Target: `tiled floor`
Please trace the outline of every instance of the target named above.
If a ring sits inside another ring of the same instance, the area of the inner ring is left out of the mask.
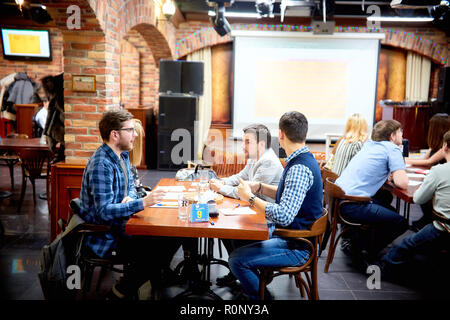
[[[21,171],[16,167],[16,187],[11,200],[4,201],[0,205],[0,219],[5,227],[6,233],[4,244],[0,250],[0,299],[27,300],[39,300],[43,299],[38,278],[40,250],[49,240],[49,215],[46,201],[39,199],[35,208],[33,204],[31,186],[27,186],[27,192],[21,213],[16,213],[17,203],[20,195]],[[349,259],[338,248],[334,261],[328,274],[323,273],[323,268],[327,252],[323,253],[319,260],[319,293],[322,300],[362,300],[446,299],[450,298],[447,290],[449,283],[448,271],[449,261],[436,261],[423,258],[412,266],[408,275],[404,275],[406,280],[391,282],[382,280],[380,289],[368,290],[367,283],[368,276],[353,267]],[[268,287],[277,300],[283,300],[300,299],[299,292],[292,279],[286,276],[275,279]],[[211,268],[212,290],[224,299],[229,300],[234,299],[240,292],[229,288],[220,288],[215,285],[216,277],[226,274],[227,270],[221,266],[213,265]],[[161,177],[174,177],[174,172],[145,171],[141,169],[140,174],[144,183],[153,187]],[[107,275],[100,291],[96,294],[94,288],[89,296],[93,299],[102,299],[111,287],[118,275],[112,273]],[[6,167],[0,167],[0,190],[10,189],[9,174]],[[162,299],[171,298],[185,288],[175,286],[166,289],[163,293]],[[421,216],[420,208],[416,205],[411,205],[411,219],[415,220]],[[174,267],[183,257],[180,249],[171,263]],[[37,192],[42,193],[45,188],[44,181],[37,181]],[[148,297],[148,291],[145,286],[141,289],[143,298]],[[223,249],[224,258],[226,260],[226,251]]]

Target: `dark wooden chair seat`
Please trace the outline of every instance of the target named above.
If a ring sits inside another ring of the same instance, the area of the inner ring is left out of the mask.
[[[14,191],[14,167],[15,165],[20,163],[20,157],[16,154],[13,152],[9,151],[2,154],[0,154],[0,165],[4,165],[8,166],[10,172],[11,186],[11,191]],[[24,134],[11,133],[6,137],[8,138],[21,139],[28,139],[28,135]]]
[[[35,180],[40,179],[46,179],[46,190],[49,191],[50,178],[49,174],[50,170],[50,163],[52,155],[51,150],[38,150],[30,148],[26,148],[19,151],[19,155],[21,160],[22,172],[22,187],[21,194],[18,207],[18,212],[20,212],[26,190],[27,180],[29,180],[32,185],[33,189],[33,200],[35,206],[36,204],[36,199]],[[49,203],[50,197],[48,193],[47,196],[48,203]]]

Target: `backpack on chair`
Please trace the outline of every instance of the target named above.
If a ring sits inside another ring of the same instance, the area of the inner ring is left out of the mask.
[[[66,269],[71,265],[77,264],[77,255],[79,251],[79,242],[72,232],[70,232],[85,222],[76,214],[74,214],[66,228],[63,228],[61,218],[58,223],[63,230],[54,241],[49,244],[44,246],[41,251],[40,268],[38,275],[45,300],[70,300],[75,298],[77,291],[68,289],[67,282],[69,275]]]

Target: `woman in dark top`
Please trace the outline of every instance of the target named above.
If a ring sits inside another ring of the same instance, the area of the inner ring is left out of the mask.
[[[442,149],[444,135],[450,128],[450,116],[445,113],[437,113],[430,119],[427,140],[429,149],[422,159],[405,159],[405,163],[413,165],[430,166],[446,163],[445,155]],[[418,231],[431,222],[432,218],[432,203],[430,202],[421,205],[423,216],[418,220],[412,222],[412,226],[415,231]]]
[[[432,166],[439,163],[445,163],[444,153],[442,150],[442,145],[443,143],[442,138],[445,133],[450,129],[450,118],[448,114],[444,113],[437,113],[430,119],[428,133],[427,141],[429,149],[425,155],[422,159],[416,159],[406,158],[405,161],[407,164],[423,166]]]

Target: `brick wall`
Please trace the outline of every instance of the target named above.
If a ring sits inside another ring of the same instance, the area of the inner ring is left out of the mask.
[[[121,101],[123,106],[130,107],[136,107],[140,105],[140,53],[132,44],[125,40],[121,40],[121,79],[120,83],[121,87]]]

